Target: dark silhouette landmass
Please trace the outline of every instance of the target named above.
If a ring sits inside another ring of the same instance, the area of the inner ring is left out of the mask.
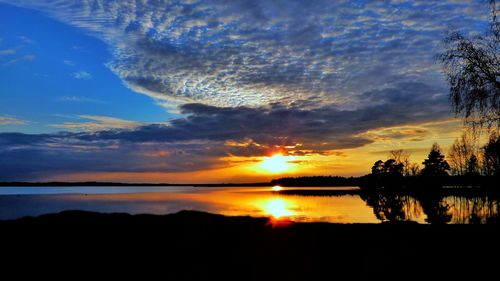
[[[274,193],[284,195],[289,195],[312,196],[337,196],[354,195],[358,195],[362,192],[361,191],[360,189],[320,189],[316,188],[312,189],[295,189],[291,188],[293,189],[283,189],[279,191],[271,191]]]
[[[410,176],[405,177],[399,176],[390,176],[378,177],[371,174],[365,176],[357,177],[321,176],[297,177],[290,177],[274,179],[269,183],[272,185],[278,185],[288,187],[315,187],[354,186],[358,186],[364,189],[374,189],[411,190],[418,190],[425,191],[442,189],[444,187],[448,188],[452,187],[456,190],[461,188],[468,189],[499,190],[497,186],[500,181],[500,177],[496,176],[482,176],[478,175],[462,176],[444,176],[440,177]]]
[[[25,276],[55,276],[89,278],[97,276],[119,278],[124,277],[143,280],[160,278],[166,280],[375,280],[417,278],[444,278],[448,280],[454,277],[479,279],[496,276],[500,243],[500,227],[496,225],[422,225],[413,223],[345,224],[273,222],[267,218],[231,217],[192,211],[183,211],[176,214],[159,216],[149,215],[105,214],[75,211],[46,215],[35,218],[29,217],[11,221],[0,221],[0,237],[2,241],[3,274],[21,279]]]
[[[333,176],[305,176],[303,177],[289,177],[274,179],[270,182],[272,184],[270,185],[290,186],[304,187],[313,186],[317,187],[326,186],[359,186],[360,181],[360,177],[347,177]]]

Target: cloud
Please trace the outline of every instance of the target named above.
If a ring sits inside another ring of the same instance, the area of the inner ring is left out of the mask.
[[[3,62],[3,66],[11,66],[24,61],[34,61],[36,57],[32,54],[28,54],[23,56],[22,56],[8,61],[4,63]]]
[[[431,87],[418,84],[406,84],[380,92],[367,92],[365,96],[376,95],[382,97],[380,102],[371,106],[348,110],[337,107],[327,106],[316,108],[304,108],[299,100],[295,105],[277,103],[261,107],[219,107],[197,103],[181,105],[180,110],[184,116],[162,124],[139,124],[127,121],[97,116],[80,116],[96,122],[63,123],[59,127],[77,129],[81,131],[36,135],[13,133],[0,133],[0,171],[6,171],[4,178],[14,179],[16,175],[25,179],[75,172],[184,172],[224,167],[235,164],[223,160],[229,156],[238,156],[250,160],[254,157],[279,152],[295,156],[336,154],[338,150],[361,147],[376,141],[368,132],[383,128],[443,119],[448,115],[439,104],[442,100],[437,94],[433,102],[422,98],[421,92],[433,92]]]
[[[220,147],[213,148],[211,142],[168,143],[141,143],[113,140],[86,141],[79,139],[84,135],[88,135],[92,133],[69,133],[34,135],[15,133],[0,133],[0,180],[28,180],[45,179],[52,176],[75,172],[176,172],[193,171],[220,167],[223,163],[215,161]]]
[[[449,114],[449,109],[445,106],[446,102],[438,90],[421,83],[408,83],[399,85],[395,88],[381,91],[363,93],[368,100],[373,94],[379,98],[378,103],[362,108],[350,110],[346,110],[339,107],[326,106],[312,109],[303,108],[300,102],[291,106],[277,103],[269,106],[256,108],[252,107],[218,107],[202,104],[187,104],[180,107],[181,113],[187,117],[173,120],[167,125],[151,125],[138,128],[136,132],[109,131],[100,133],[95,137],[112,139],[122,138],[132,141],[183,141],[197,139],[220,141],[227,140],[239,140],[251,139],[256,142],[271,145],[287,145],[301,143],[309,149],[322,150],[358,147],[371,141],[356,136],[371,129],[446,118]],[[422,93],[434,93],[434,100],[423,98]]]
[[[75,63],[71,60],[63,60],[63,63],[68,66],[75,66]]]
[[[95,103],[104,104],[105,102],[101,100],[97,99],[90,98],[82,96],[62,96],[57,99],[57,100],[62,102],[66,102],[85,103]]]
[[[76,72],[75,72],[72,74],[73,78],[81,80],[87,80],[92,79],[92,75],[85,71],[81,70]]]
[[[417,142],[439,138],[444,139],[454,139],[460,131],[459,129],[462,128],[462,121],[456,118],[444,119],[444,120],[410,124],[406,125],[389,127],[378,128],[373,130],[369,130],[361,135],[362,136],[376,141],[389,142],[393,141],[404,142]]]
[[[180,172],[207,169],[228,165],[222,158],[229,156],[262,156],[276,150],[292,155],[330,154],[342,149],[358,148],[383,138],[406,140],[415,135],[419,138],[427,137],[429,132],[419,127],[420,123],[448,120],[451,114],[448,103],[446,84],[435,61],[444,32],[452,25],[470,32],[477,32],[487,18],[488,7],[485,3],[446,1],[334,1],[287,1],[243,0],[239,1],[101,0],[88,1],[66,0],[33,1],[29,0],[11,0],[7,3],[35,9],[56,19],[81,29],[105,42],[112,52],[112,57],[106,65],[132,89],[153,98],[160,104],[179,112],[182,116],[165,124],[142,124],[100,116],[80,116],[90,121],[62,123],[55,126],[72,131],[53,134],[0,134],[0,178],[38,178],[52,174],[75,172]],[[91,74],[82,70],[72,74],[78,79],[91,79]]]
[[[0,126],[5,125],[23,125],[27,123],[27,121],[12,117],[4,116],[0,116]]]
[[[217,106],[241,106],[258,107],[275,102],[292,103],[298,100],[316,100],[310,105],[319,107],[329,104],[351,108],[365,106],[366,102],[360,102],[360,93],[394,87],[401,82],[429,81],[434,88],[446,85],[434,60],[444,31],[451,25],[473,32],[486,21],[488,8],[486,3],[447,1],[404,2],[400,1],[334,1],[257,1],[253,0],[231,1],[110,0],[82,1],[43,1],[15,0],[8,3],[40,10],[61,21],[83,29],[106,42],[113,52],[113,59],[106,65],[132,89],[152,97],[167,105],[173,100],[183,103],[197,102]]]
[[[67,130],[90,131],[96,131],[112,129],[132,129],[138,127],[143,123],[138,122],[125,120],[106,116],[86,115],[79,115],[78,117],[82,119],[92,120],[94,122],[67,122],[60,124],[52,125],[53,127],[62,128]]]
[[[31,38],[24,36],[18,36],[19,40],[20,40],[25,44],[32,44],[34,42]]]
[[[0,56],[8,55],[12,55],[16,54],[16,49],[10,48],[12,49],[6,49],[0,50]]]

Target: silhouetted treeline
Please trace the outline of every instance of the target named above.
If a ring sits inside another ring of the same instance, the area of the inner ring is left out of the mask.
[[[437,143],[433,144],[426,159],[422,162],[423,167],[421,170],[418,165],[409,161],[410,154],[401,150],[391,151],[387,161],[377,160],[371,168],[371,174],[362,177],[358,182],[363,189],[381,189],[399,191],[403,190],[410,191],[420,191],[437,190],[447,186],[451,186],[463,188],[479,188],[491,190],[495,188],[500,179],[500,134],[492,132],[488,141],[481,149],[476,143],[476,138],[464,133],[461,138],[457,139],[451,148],[450,153],[451,166]]]
[[[456,189],[461,188],[473,189],[484,188],[495,189],[498,184],[499,178],[494,176],[483,176],[477,175],[432,177],[420,176],[396,177],[377,177],[370,174],[359,177],[322,176],[296,177],[291,177],[274,179],[269,183],[272,185],[289,186],[306,187],[337,186],[358,186],[366,189],[373,188],[371,189],[400,190],[408,190],[418,188],[422,190],[434,189],[444,187]]]
[[[446,157],[437,143],[433,144],[426,159],[422,162],[423,168],[409,160],[411,154],[402,150],[391,150],[387,161],[377,160],[371,168],[371,173],[362,177],[316,176],[274,179],[270,183],[274,185],[291,186],[358,186],[365,191],[418,192],[438,191],[445,187],[452,187],[464,189],[481,189],[489,191],[494,190],[500,179],[499,167],[500,159],[500,138],[498,134],[492,134],[489,141],[483,148],[484,153],[481,159],[486,159],[481,166],[488,169],[480,169],[478,157],[469,153],[470,158],[464,157],[464,173],[454,173],[450,176],[451,167],[447,162]],[[452,160],[456,168],[457,158],[456,154]],[[491,172],[480,173],[479,170],[487,170]]]
[[[288,177],[284,178],[274,179],[270,182],[272,185],[289,186],[349,186],[358,186],[360,183],[359,178],[351,177],[345,178],[347,177],[335,176],[307,176],[305,177]]]

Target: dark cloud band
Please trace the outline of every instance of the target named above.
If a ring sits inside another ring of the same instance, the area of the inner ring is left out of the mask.
[[[344,110],[329,106],[311,109],[300,108],[301,101],[295,106],[279,104],[256,108],[246,107],[218,107],[201,104],[184,104],[179,109],[187,116],[170,121],[168,124],[153,124],[141,126],[131,129],[116,129],[92,132],[66,132],[34,135],[17,133],[0,133],[0,179],[15,179],[67,172],[171,172],[192,171],[224,166],[229,164],[219,161],[221,157],[234,155],[246,157],[267,155],[273,151],[278,151],[298,156],[310,154],[326,154],[334,150],[361,147],[374,141],[362,135],[367,131],[379,128],[429,121],[445,118],[450,113],[445,98],[438,94],[438,90],[423,84],[410,83],[382,91],[365,93],[366,98],[376,95],[380,101],[376,104],[355,110]],[[433,100],[426,99],[423,93],[436,92]]]

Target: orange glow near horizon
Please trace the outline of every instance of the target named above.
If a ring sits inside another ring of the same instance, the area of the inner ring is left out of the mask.
[[[273,191],[281,191],[282,189],[282,187],[278,185],[274,186],[272,188]]]
[[[411,153],[411,162],[421,163],[426,157],[433,142],[437,141],[446,153],[456,137],[461,136],[461,120],[443,120],[445,121],[384,128],[370,131],[359,136],[374,140],[374,142],[360,147],[333,150],[323,155],[312,153],[299,156],[290,156],[281,151],[276,151],[276,154],[265,157],[259,156],[240,156],[230,155],[213,160],[213,165],[199,170],[176,172],[78,172],[57,174],[43,179],[43,181],[97,181],[171,183],[187,184],[268,182],[274,178],[286,177],[329,175],[346,176],[359,176],[371,173],[370,169],[374,162],[380,159],[385,160],[390,150],[399,149],[404,149]],[[400,135],[400,131],[408,135],[397,139],[391,138],[392,134]]]

